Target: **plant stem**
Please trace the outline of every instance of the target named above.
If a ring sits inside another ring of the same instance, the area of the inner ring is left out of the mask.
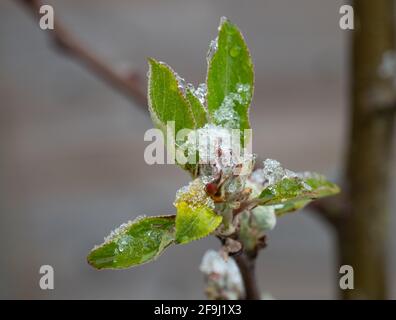
[[[259,300],[261,299],[257,281],[255,274],[255,270],[256,256],[249,256],[245,253],[234,256],[233,257],[237,264],[241,273],[244,285],[245,291],[245,300]]]

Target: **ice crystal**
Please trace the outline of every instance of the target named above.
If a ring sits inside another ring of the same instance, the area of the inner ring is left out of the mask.
[[[205,83],[200,83],[196,89],[193,84],[189,83],[185,84],[183,84],[184,89],[182,91],[184,95],[186,87],[200,102],[203,106],[205,106],[207,91],[207,87]]]
[[[185,93],[186,87],[186,83],[185,79],[181,77],[175,72],[174,73],[178,83],[178,87],[183,93],[184,95]]]
[[[209,47],[206,58],[207,58],[207,63],[209,64],[211,61],[214,55],[217,51],[218,47],[218,38],[216,37],[215,39],[211,41]]]
[[[205,105],[206,98],[207,92],[207,87],[205,83],[202,83],[198,85],[197,89],[194,90],[193,94],[195,95],[202,105]]]
[[[250,174],[254,160],[254,155],[245,150],[241,153],[239,132],[235,132],[232,130],[211,124],[206,124],[204,127],[190,132],[185,143],[182,147],[187,150],[190,155],[198,152],[200,165],[212,165],[210,166],[201,166],[206,171],[206,175],[211,175],[217,173],[212,170],[214,169],[218,174],[221,170],[224,174],[226,171],[232,173],[235,175],[245,175]]]
[[[103,243],[99,245],[95,245],[93,249],[92,250],[98,249],[98,248],[103,246],[104,245],[117,239],[120,241],[122,240],[122,236],[126,236],[125,233],[131,226],[139,221],[145,217],[146,216],[138,216],[138,217],[134,219],[122,224],[117,228],[111,231],[109,235],[105,237],[104,236],[104,241]],[[126,239],[124,239],[125,243]],[[123,245],[122,243],[121,246]]]
[[[215,111],[213,115],[214,121],[218,124],[228,128],[239,128],[240,117],[236,110],[235,110],[237,105],[245,105],[249,102],[251,94],[250,91],[250,85],[246,84],[238,83],[236,86],[236,92],[232,92],[225,96],[219,108]]]
[[[138,216],[138,217],[134,219],[122,224],[117,228],[114,230],[112,230],[108,236],[104,238],[104,243],[106,243],[110,242],[114,240],[121,235],[130,227],[145,217],[146,216]]]
[[[252,212],[254,219],[254,223],[259,230],[263,232],[266,231],[271,230],[275,227],[276,223],[276,217],[275,210],[274,206],[258,206],[252,210]]]
[[[231,194],[236,193],[241,191],[244,186],[244,181],[240,179],[236,178],[233,178],[226,186],[226,192],[230,193]]]
[[[272,185],[286,177],[286,175],[285,171],[279,162],[275,160],[271,159],[266,159],[263,163],[263,167],[262,172],[269,185]]]
[[[249,182],[254,188],[258,190],[262,189],[266,187],[270,187],[282,180],[288,178],[297,178],[301,180],[301,183],[304,188],[309,191],[313,189],[303,181],[308,178],[312,178],[319,179],[321,176],[315,173],[309,172],[305,172],[297,173],[287,169],[283,168],[279,162],[275,160],[271,159],[266,159],[263,163],[263,168],[255,170],[249,177]]]
[[[219,108],[214,112],[213,117],[216,123],[217,123],[226,127],[231,128],[238,128],[239,126],[239,117],[238,113],[234,110],[235,105],[232,94],[228,94],[224,99],[222,103]]]
[[[224,16],[223,15],[220,19],[219,28],[218,26],[218,31],[220,31],[223,24],[227,22],[228,20],[228,18]]]
[[[177,191],[175,200],[174,204],[176,207],[179,203],[183,202],[187,203],[190,207],[194,208],[204,206],[209,208],[214,209],[215,206],[213,201],[207,194],[205,190],[205,185],[199,177],[189,183],[189,185],[183,187]]]
[[[134,238],[129,235],[124,235],[120,237],[121,238],[117,241],[118,249],[117,247],[118,252],[122,253],[125,249],[126,250],[133,240],[133,239]]]

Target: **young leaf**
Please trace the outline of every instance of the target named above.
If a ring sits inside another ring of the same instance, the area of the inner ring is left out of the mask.
[[[212,56],[208,55],[207,90],[207,105],[212,121],[216,124],[242,130],[250,128],[248,116],[248,110],[253,94],[254,77],[253,66],[249,51],[242,35],[236,26],[226,19],[222,18],[219,28],[217,43],[217,49],[213,47],[216,43],[212,43],[209,53],[215,51]]]
[[[141,218],[123,225],[106,238],[105,242],[91,251],[87,259],[89,264],[98,269],[120,269],[134,266],[148,262],[156,258],[170,245],[175,241],[175,215],[169,216],[161,216]]]
[[[154,59],[150,58],[149,61],[148,99],[150,114],[155,125],[164,131],[168,121],[175,121],[175,134],[182,129],[195,129],[195,123],[189,102],[187,101],[179,87],[179,83],[174,72],[170,67],[163,63],[159,62]]]
[[[275,212],[277,216],[280,216],[284,214],[299,210],[303,208],[313,200],[310,199],[308,200],[300,200],[292,201],[282,204],[278,204],[274,206]]]
[[[186,97],[191,107],[191,109],[195,123],[195,128],[200,128],[204,126],[208,121],[207,120],[207,116],[206,111],[200,101],[193,93],[189,87],[186,91]]]
[[[336,194],[340,191],[338,186],[326,180],[323,176],[316,174],[306,174],[306,177],[294,177],[282,179],[274,184],[269,186],[263,190],[259,196],[262,205],[274,205],[277,215],[293,211],[300,209],[313,200],[319,198]]]
[[[202,238],[208,235],[212,232],[219,226],[222,221],[222,217],[218,215],[211,209],[205,206],[200,206],[194,207],[183,201],[176,204],[177,211],[176,220],[176,242],[183,244]]]

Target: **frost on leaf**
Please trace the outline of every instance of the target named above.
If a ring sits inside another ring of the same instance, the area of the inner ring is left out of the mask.
[[[209,299],[218,300],[232,300],[241,299],[244,295],[244,289],[241,275],[237,266],[233,259],[227,259],[227,261],[217,252],[213,250],[209,250],[205,253],[200,266],[200,270],[204,273],[206,281],[206,293]]]
[[[240,206],[241,202],[247,200],[250,190],[245,188],[245,183],[247,178],[250,174],[254,165],[255,156],[246,150],[241,151],[239,135],[234,133],[233,130],[212,124],[208,124],[201,128],[190,133],[184,146],[184,148],[188,149],[190,154],[198,154],[197,176],[199,180],[195,180],[192,184],[178,192],[177,198],[190,204],[192,199],[199,198],[201,203],[206,202],[210,199],[205,205],[224,218],[223,220],[225,227],[223,231],[231,232],[232,211]],[[187,196],[188,200],[184,200]]]
[[[239,129],[242,130],[250,128],[248,116],[248,111],[253,93],[253,84],[254,80],[253,67],[249,51],[242,35],[237,27],[227,19],[223,17],[220,22],[219,31],[217,39],[211,43],[207,58],[208,58],[207,87],[207,109],[214,124],[220,125],[229,128]],[[244,146],[245,143],[245,137],[241,134],[241,141]]]
[[[222,220],[221,216],[214,212],[214,202],[207,194],[205,190],[205,185],[200,178],[196,178],[187,186],[182,188],[177,192],[174,204],[177,210],[176,219],[176,241],[179,243],[186,243],[207,236],[219,226]]]
[[[215,175],[219,173],[226,174],[232,173],[236,175],[246,175],[250,174],[254,160],[254,156],[245,149],[242,150],[239,137],[239,133],[227,128],[221,126],[217,126],[213,124],[206,124],[204,127],[193,131],[188,135],[186,142],[183,148],[188,150],[189,155],[197,153],[199,158],[198,160],[203,173],[203,175]]]
[[[158,216],[156,217],[141,217],[127,223],[123,224],[118,228],[110,233],[105,239],[103,244],[94,247],[88,257],[88,262],[94,267],[98,269],[117,269],[126,268],[148,262],[159,256],[168,246],[174,242],[175,238],[174,232],[175,228],[175,216]]]
[[[206,107],[206,91],[207,93],[206,84],[201,83],[195,90],[193,84],[187,84],[187,89],[185,93],[186,98],[189,102],[194,119],[195,123],[195,128],[200,128],[204,126],[208,121],[208,117]]]
[[[215,38],[215,39],[210,42],[209,48],[207,54],[207,60],[208,64],[210,63],[212,59],[218,48],[218,37]]]
[[[311,201],[318,198],[335,194],[339,192],[339,188],[334,184],[326,180],[324,176],[314,173],[307,172],[297,173],[284,168],[281,165],[277,160],[268,159],[264,161],[262,169],[256,169],[249,178],[248,182],[252,187],[254,198],[259,193],[258,197],[261,201],[261,205],[274,206],[275,210],[278,215],[288,212],[294,211],[303,207]]]
[[[206,101],[207,87],[205,83],[200,83],[197,88],[192,90],[192,91],[194,95],[199,101],[203,106],[205,105]]]
[[[188,184],[188,185],[183,187],[177,191],[175,200],[174,205],[177,207],[179,203],[185,203],[192,208],[195,208],[204,206],[214,210],[214,203],[212,199],[208,196],[205,190],[205,185],[199,177]]]
[[[230,93],[225,97],[220,106],[213,114],[213,120],[216,124],[227,128],[234,129],[239,129],[241,124],[240,116],[237,111],[238,105],[244,105],[248,104],[251,98],[251,89],[249,84],[245,84],[237,83],[235,92]]]

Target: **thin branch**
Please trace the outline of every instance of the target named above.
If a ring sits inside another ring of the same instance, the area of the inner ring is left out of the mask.
[[[244,253],[238,255],[232,256],[236,262],[240,270],[245,290],[245,300],[260,300],[261,298],[255,274],[255,269],[256,257],[248,256]]]
[[[260,202],[260,200],[256,199],[251,199],[253,200],[249,200],[243,201],[237,209],[234,209],[233,214],[234,217],[241,213],[242,212],[246,210],[250,210],[256,207]]]
[[[146,108],[147,104],[147,100],[144,87],[140,81],[140,77],[135,74],[129,77],[124,76],[118,73],[110,66],[100,59],[92,52],[86,48],[73,37],[59,21],[59,18],[56,18],[54,24],[54,29],[45,31],[49,34],[52,41],[61,51],[77,61],[112,87],[119,91],[142,108]],[[39,14],[39,10],[43,3],[39,0],[17,0],[22,4],[32,13],[37,20],[40,18]]]

